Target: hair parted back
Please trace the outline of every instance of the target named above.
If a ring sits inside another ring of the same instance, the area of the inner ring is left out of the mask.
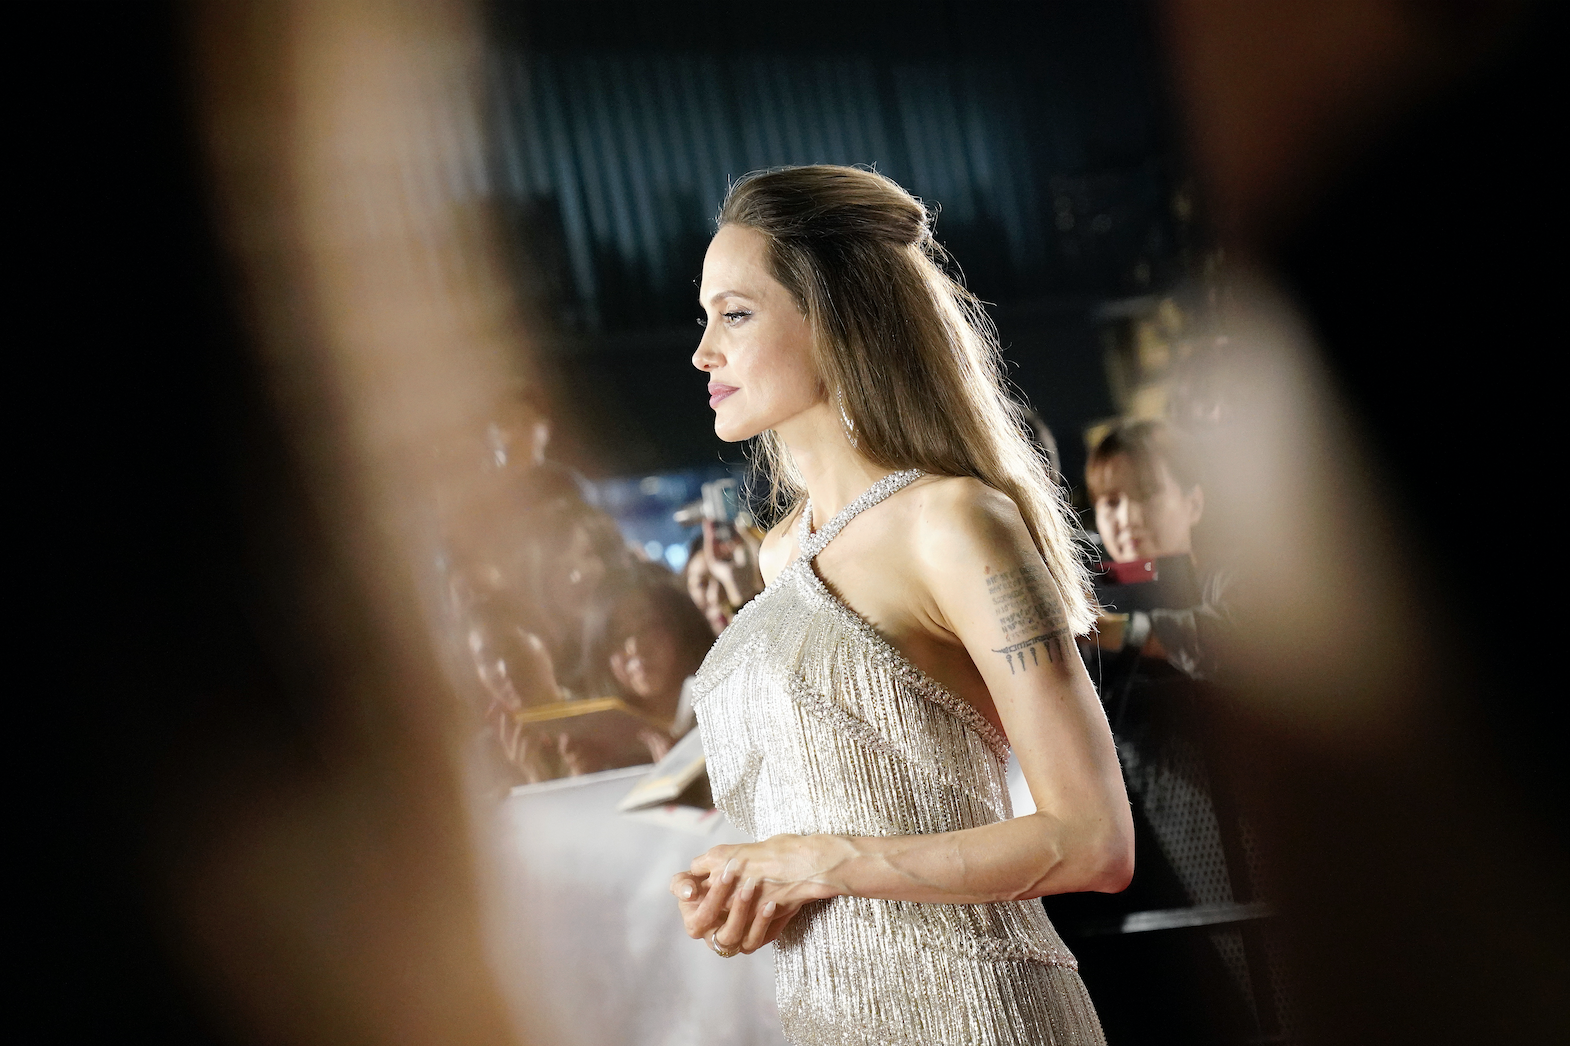
[[[1086,468],[1087,480],[1094,494],[1100,469],[1117,456],[1128,457],[1145,496],[1162,488],[1161,471],[1165,469],[1183,492],[1187,493],[1200,484],[1199,472],[1187,440],[1181,431],[1162,421],[1125,419],[1114,425],[1089,453]]]
[[[851,424],[859,453],[890,470],[917,468],[938,475],[973,477],[1009,496],[1017,506],[1064,601],[1070,627],[1080,633],[1092,626],[1094,610],[1076,528],[1043,458],[1026,437],[1023,408],[1006,390],[996,331],[978,299],[943,270],[946,254],[932,236],[932,215],[920,201],[884,175],[857,167],[814,165],[757,172],[735,182],[721,208],[718,225],[736,224],[764,235],[773,276],[792,294],[812,329],[817,368],[826,390]],[[783,442],[772,429],[757,437],[756,453],[770,477],[775,507],[787,508],[800,501],[805,488]]]

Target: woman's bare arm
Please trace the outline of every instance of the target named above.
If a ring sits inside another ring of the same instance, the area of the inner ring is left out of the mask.
[[[972,481],[946,480],[927,497],[913,562],[931,599],[932,627],[956,637],[970,655],[986,684],[1037,803],[1036,813],[995,824],[949,833],[899,837],[779,836],[758,843],[713,848],[673,881],[691,934],[751,945],[781,918],[811,900],[843,895],[925,902],[970,903],[1020,899],[1062,892],[1122,889],[1132,873],[1132,823],[1110,730],[1066,627],[1060,599],[1017,511],[1007,498]]]

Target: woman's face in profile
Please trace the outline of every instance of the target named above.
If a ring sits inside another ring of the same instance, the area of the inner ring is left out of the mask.
[[[704,335],[692,360],[695,366],[709,375],[710,406],[715,410],[715,432],[720,438],[732,443],[778,427],[824,399],[812,359],[812,331],[789,291],[769,274],[764,236],[748,227],[727,224],[713,237],[705,258],[699,301],[706,315]]]

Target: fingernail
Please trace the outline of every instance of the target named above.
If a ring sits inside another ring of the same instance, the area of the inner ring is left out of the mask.
[[[740,892],[741,899],[749,899],[752,895],[756,887],[757,880],[752,877],[748,877],[743,883]]]
[[[727,884],[731,883],[735,878],[740,863],[738,858],[732,858],[726,865],[722,873],[721,882]]]
[[[682,899],[689,899],[693,896],[694,890],[693,886],[690,884],[684,884],[680,890],[680,895]]]
[[[777,908],[776,902],[770,901],[764,904],[762,908],[762,913],[766,916],[772,916]]]

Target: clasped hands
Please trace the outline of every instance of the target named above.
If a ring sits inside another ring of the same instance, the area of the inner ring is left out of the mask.
[[[686,931],[694,939],[708,939],[711,948],[722,955],[749,954],[774,940],[805,903],[842,894],[829,877],[848,841],[834,836],[778,835],[758,843],[716,846],[693,860],[689,871],[674,874],[669,887],[679,906]]]

